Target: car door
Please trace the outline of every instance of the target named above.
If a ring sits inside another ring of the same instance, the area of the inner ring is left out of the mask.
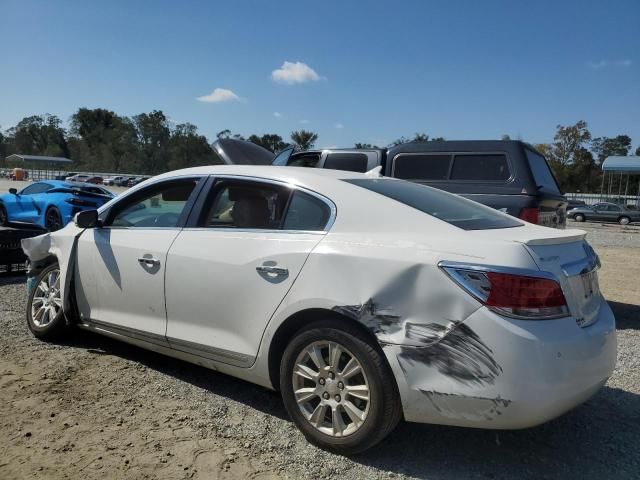
[[[79,309],[83,320],[109,326],[124,334],[135,335],[143,334],[147,340],[163,342],[166,328],[166,314],[164,292],[165,263],[169,249],[185,221],[203,178],[193,177],[184,177],[157,182],[139,191],[126,196],[101,215],[103,226],[85,231],[78,240],[77,268],[76,272],[78,281],[76,286]]]
[[[323,237],[336,213],[330,201],[311,192],[286,185],[258,179],[251,180],[218,177],[202,205],[202,214],[179,233],[168,254],[166,279],[167,339],[173,348],[221,362],[248,368],[253,363],[264,331],[270,318],[295,281],[309,254]]]
[[[24,188],[16,197],[16,214],[12,216],[12,220],[33,223],[37,222],[42,213],[43,195],[54,186],[43,182],[38,182]]]

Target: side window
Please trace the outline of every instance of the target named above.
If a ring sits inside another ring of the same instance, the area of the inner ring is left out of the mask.
[[[329,153],[326,158],[324,164],[324,168],[329,169],[358,172],[366,172],[367,170],[368,158],[366,154],[362,153]]]
[[[305,193],[298,191],[294,191],[283,224],[283,230],[318,231],[324,231],[331,214],[330,209],[326,203],[317,198]]]
[[[505,181],[509,179],[511,175],[505,155],[501,154],[455,154],[451,178],[453,180],[486,181]]]
[[[451,155],[445,154],[400,154],[395,157],[393,167],[393,176],[397,178],[409,180],[447,180],[451,162]]]
[[[22,195],[31,195],[45,192],[53,188],[52,185],[45,183],[35,183],[23,189],[20,193]]]
[[[320,157],[320,153],[306,153],[293,155],[288,159],[287,166],[302,167],[309,167],[313,168],[317,167]]]
[[[180,218],[197,183],[198,179],[189,179],[164,182],[160,185],[145,190],[139,194],[120,202],[113,207],[113,212],[110,216],[111,220],[107,219],[107,225],[115,227],[163,227],[168,228],[178,226]]]
[[[280,229],[283,215],[290,193],[288,188],[266,183],[243,181],[228,181],[222,180],[215,185],[203,221],[202,226],[212,228],[268,229]]]

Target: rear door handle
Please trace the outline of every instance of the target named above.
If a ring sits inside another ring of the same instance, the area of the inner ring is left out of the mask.
[[[274,266],[263,266],[265,265],[256,267],[256,271],[260,273],[273,274],[280,276],[288,275],[289,273],[287,268],[278,267]]]
[[[152,257],[141,257],[137,259],[140,264],[141,264],[149,266],[156,266],[160,265],[160,260],[157,259]]]

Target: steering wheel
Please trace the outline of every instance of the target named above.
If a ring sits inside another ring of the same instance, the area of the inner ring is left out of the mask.
[[[160,227],[164,227],[176,225],[178,222],[180,214],[174,213],[164,213],[157,216],[154,221],[154,225]]]

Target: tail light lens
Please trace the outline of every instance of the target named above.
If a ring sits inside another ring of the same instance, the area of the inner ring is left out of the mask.
[[[530,223],[537,224],[539,223],[539,216],[540,212],[539,208],[528,208],[530,207],[521,209],[520,213],[518,217],[521,219]]]
[[[97,203],[89,201],[78,198],[69,198],[65,200],[66,202],[75,206],[90,207],[97,207]]]
[[[522,319],[539,320],[566,317],[569,313],[565,297],[558,282],[552,279],[491,271],[485,271],[445,266],[442,267],[449,276],[469,293],[489,308],[502,315]]]

